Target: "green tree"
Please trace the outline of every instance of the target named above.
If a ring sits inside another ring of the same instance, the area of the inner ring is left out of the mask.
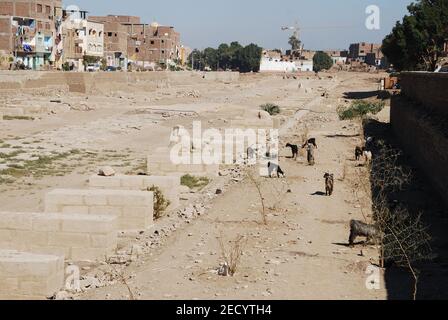
[[[288,43],[291,45],[292,51],[294,51],[299,50],[301,45],[301,41],[294,35],[292,35],[289,39]]]
[[[213,70],[218,70],[218,68],[226,70],[228,69],[235,70],[242,72],[259,72],[262,51],[262,48],[255,44],[251,44],[245,47],[241,46],[238,42],[232,42],[230,45],[226,44],[222,44],[216,49],[209,47],[202,51],[196,49],[189,55],[189,66],[194,60],[194,70],[203,70],[207,67],[209,67]]]
[[[217,66],[219,61],[218,58],[218,52],[216,49],[209,47],[210,48],[206,48],[203,53],[204,57],[205,66],[209,67],[213,70],[217,70]]]
[[[228,44],[227,44],[224,43],[219,46],[217,52],[218,50],[219,67],[225,70],[229,68],[231,68],[231,59],[230,48]]]
[[[333,65],[333,61],[330,56],[326,53],[322,51],[317,51],[313,58],[313,65],[314,71],[318,72],[322,70],[326,70],[330,69]]]
[[[247,46],[238,50],[236,54],[236,58],[238,63],[238,68],[240,72],[258,72],[260,68],[260,64],[262,52],[262,48],[255,44],[251,44]]]
[[[391,33],[383,40],[382,49],[384,54],[397,70],[421,70],[434,71],[438,60],[442,53],[443,45],[448,38],[448,0],[421,0],[408,6],[409,15],[406,15],[401,22],[397,22]]]

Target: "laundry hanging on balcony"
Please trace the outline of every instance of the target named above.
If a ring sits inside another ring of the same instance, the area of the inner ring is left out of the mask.
[[[31,46],[28,44],[23,44],[23,50],[26,52],[31,52],[33,51]]]

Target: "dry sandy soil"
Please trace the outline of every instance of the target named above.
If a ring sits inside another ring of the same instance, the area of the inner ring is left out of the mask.
[[[136,173],[144,168],[145,156],[157,147],[167,146],[171,129],[176,125],[191,126],[193,120],[201,120],[205,127],[219,127],[248,110],[257,110],[262,103],[273,102],[282,107],[281,147],[290,142],[299,145],[305,132],[318,140],[316,166],[308,166],[303,156],[296,161],[288,158],[290,151],[282,147],[280,165],[286,173],[286,179],[258,179],[267,205],[267,225],[262,224],[260,198],[254,185],[241,169],[228,168],[232,174],[214,179],[208,187],[182,196],[182,207],[201,202],[203,210],[199,216],[185,217],[173,212],[156,223],[154,229],[138,234],[122,234],[122,251],[139,248],[132,259],[122,264],[83,265],[83,275],[90,288],[74,297],[80,299],[386,299],[388,295],[382,277],[380,290],[366,289],[366,268],[378,260],[375,247],[360,245],[352,249],[347,246],[350,219],[361,219],[371,213],[369,197],[356,188],[358,176],[367,174],[366,169],[354,161],[353,148],[361,143],[360,125],[354,122],[343,122],[338,119],[336,107],[349,103],[345,92],[369,92],[377,89],[378,74],[342,73],[322,74],[320,79],[313,76],[296,79],[284,79],[280,76],[247,75],[234,84],[215,83],[191,84],[159,89],[155,92],[117,93],[113,96],[92,96],[68,95],[61,98],[67,104],[78,104],[82,101],[94,109],[89,111],[72,111],[46,115],[33,121],[18,120],[0,122],[0,153],[6,154],[19,150],[14,156],[1,159],[0,165],[18,164],[18,171],[0,177],[0,210],[39,211],[43,209],[43,195],[54,187],[75,188],[85,187],[88,176],[97,172],[98,166],[109,165],[123,173]],[[220,277],[215,270],[223,260],[219,237],[227,249],[239,235],[243,236],[243,254],[234,277]],[[331,197],[325,197],[324,172],[335,173],[335,194]],[[33,163],[40,154],[49,156],[45,163]],[[178,110],[170,115],[159,113],[155,109]],[[193,91],[195,96],[186,97],[178,92]],[[298,90],[299,83],[313,91]],[[217,187],[225,191],[220,195],[214,195]],[[25,99],[31,97],[22,96],[8,99]],[[330,95],[326,98],[321,95],[326,91]],[[100,280],[92,284],[92,277]],[[387,110],[380,116],[387,117]]]

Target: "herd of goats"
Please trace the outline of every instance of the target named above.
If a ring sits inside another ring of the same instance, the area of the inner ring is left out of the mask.
[[[368,224],[358,220],[350,220],[350,227],[349,246],[354,248],[356,237],[366,237],[366,244],[380,235],[380,232],[376,225]],[[307,157],[307,161],[310,166],[315,166],[315,149],[318,148],[317,143],[315,138],[310,138],[300,147],[296,145],[288,143],[285,148],[290,148],[292,152],[292,159],[297,160],[300,149],[306,149]],[[355,158],[358,162],[364,156],[366,166],[370,164],[373,156],[371,151],[366,147],[361,147],[357,146],[355,149]],[[325,181],[325,196],[332,196],[334,189],[334,174],[329,173],[325,173],[324,177]],[[285,173],[278,164],[270,162],[269,161],[268,166],[269,178],[276,174],[278,178],[285,178]],[[368,138],[366,142],[366,146],[372,142],[372,138]]]

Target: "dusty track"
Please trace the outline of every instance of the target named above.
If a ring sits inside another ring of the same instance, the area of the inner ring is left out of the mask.
[[[269,213],[267,226],[260,224],[260,202],[253,184],[248,179],[230,186],[224,194],[212,201],[206,214],[176,230],[161,247],[142,257],[125,269],[125,274],[132,277],[128,284],[135,297],[142,299],[344,299],[386,299],[386,290],[372,291],[366,289],[366,267],[377,258],[374,248],[346,248],[349,220],[369,213],[369,204],[359,202],[354,193],[354,182],[364,169],[357,169],[352,159],[354,146],[360,142],[359,127],[337,120],[336,107],[344,101],[343,94],[347,91],[370,91],[376,89],[375,75],[363,74],[341,73],[334,79],[284,80],[280,77],[244,77],[239,84],[226,85],[222,84],[185,87],[181,89],[198,89],[203,95],[197,99],[184,98],[144,102],[148,94],[142,93],[124,97],[127,101],[95,97],[90,99],[102,101],[101,107],[90,113],[74,113],[56,116],[61,119],[45,118],[32,127],[29,123],[10,122],[0,131],[8,144],[19,143],[14,136],[32,139],[37,135],[47,142],[44,147],[53,150],[63,145],[67,149],[97,150],[99,156],[86,163],[78,162],[71,173],[59,177],[25,178],[7,186],[1,186],[0,202],[2,209],[30,211],[42,208],[41,198],[44,192],[56,186],[73,187],[84,186],[86,177],[100,165],[120,163],[119,170],[125,172],[133,168],[153,148],[165,144],[172,126],[179,124],[189,126],[194,118],[213,126],[243,113],[245,109],[257,110],[259,105],[266,102],[274,102],[282,106],[284,119],[281,135],[282,147],[288,142],[299,143],[306,126],[310,136],[317,137],[319,144],[316,166],[310,167],[301,158],[296,162],[286,158],[290,150],[282,150],[281,165],[287,175],[286,179],[264,179],[262,189],[270,205],[278,202],[276,208]],[[244,235],[247,241],[238,271],[234,277],[224,278],[210,272],[222,262],[218,239],[221,235],[226,241],[235,239],[237,235]],[[85,299],[129,299],[129,290],[121,283],[89,291],[78,298]],[[132,111],[143,108],[195,110],[199,116],[167,119],[155,116],[132,116]],[[333,197],[320,196],[324,189],[323,174],[330,171],[336,175],[336,188]],[[106,149],[112,149],[126,157],[111,160]],[[298,90],[298,82],[304,83],[314,91],[307,94]],[[329,100],[320,96],[326,89],[330,95]],[[345,162],[347,169],[345,179],[341,179]],[[37,151],[30,146],[30,153]],[[22,186],[30,183],[26,190]]]

